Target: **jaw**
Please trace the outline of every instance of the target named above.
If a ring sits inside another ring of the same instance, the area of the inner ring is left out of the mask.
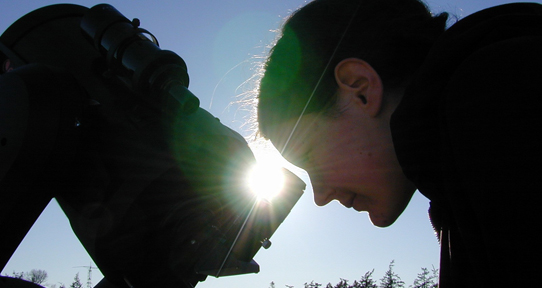
[[[380,205],[375,205],[367,209],[369,216],[370,220],[375,226],[383,228],[387,227],[393,224],[400,216],[406,208],[412,197],[415,191],[415,187],[414,189],[403,190],[402,193],[395,194],[395,197],[390,201],[386,201]]]
[[[370,213],[369,211],[368,215],[372,224],[378,227],[383,228],[389,227],[391,225],[396,221],[398,217],[393,218],[387,217],[385,215],[374,213]]]

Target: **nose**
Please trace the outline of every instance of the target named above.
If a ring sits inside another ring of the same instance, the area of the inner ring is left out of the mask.
[[[320,206],[324,206],[334,200],[338,200],[342,205],[350,209],[352,205],[353,194],[349,193],[336,188],[341,184],[334,181],[332,181],[333,177],[331,177],[329,173],[323,173],[322,169],[312,169],[311,171],[307,170],[312,186],[314,197],[314,201],[316,205]]]
[[[335,193],[330,187],[323,179],[324,178],[320,170],[312,169],[311,170],[307,169],[307,173],[308,173],[313,191],[315,204],[319,206],[324,206],[335,199],[331,196]]]
[[[351,193],[341,191],[333,189],[321,187],[322,186],[313,186],[314,200],[315,204],[319,206],[325,206],[330,202],[334,200],[338,200],[341,204],[347,208],[351,208],[353,201],[355,195]]]
[[[328,204],[330,202],[335,199],[332,195],[334,194],[333,189],[326,188],[322,186],[314,185],[313,186],[314,201],[317,206],[324,206]]]

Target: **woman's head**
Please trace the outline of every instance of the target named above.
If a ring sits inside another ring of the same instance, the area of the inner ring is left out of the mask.
[[[272,50],[265,67],[265,72],[260,84],[258,104],[258,122],[261,134],[272,141],[286,159],[307,171],[311,179],[316,204],[323,205],[334,199],[359,211],[368,211],[373,223],[378,226],[387,226],[394,222],[407,205],[416,187],[403,175],[395,154],[388,121],[404,87],[422,62],[436,38],[444,31],[446,16],[433,18],[424,4],[416,0],[315,0],[293,14],[285,23],[282,35]]]

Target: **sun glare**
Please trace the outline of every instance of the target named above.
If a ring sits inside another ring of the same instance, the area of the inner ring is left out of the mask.
[[[261,139],[249,144],[257,160],[247,176],[247,181],[250,191],[261,200],[271,201],[275,197],[281,192],[285,183],[285,176],[282,168],[286,163],[277,150],[272,145],[269,141]]]
[[[266,162],[264,163],[257,163],[251,170],[248,176],[248,184],[250,189],[259,199],[263,199],[269,201],[279,194],[283,187],[284,183],[284,176],[280,166]]]

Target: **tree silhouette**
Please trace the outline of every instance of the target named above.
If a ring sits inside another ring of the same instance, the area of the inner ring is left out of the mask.
[[[344,279],[341,278],[339,283],[334,286],[334,288],[349,288],[350,286],[348,284],[348,280]]]
[[[48,276],[46,270],[33,269],[29,272],[16,272],[14,271],[10,277],[12,278],[25,280],[36,284],[40,284],[44,283]]]
[[[381,288],[400,288],[404,287],[404,283],[398,275],[393,271],[394,261],[395,260],[392,260],[389,265],[389,269],[385,272],[385,274],[381,280],[380,285]]]
[[[83,286],[83,285],[80,280],[79,278],[79,274],[78,272],[74,278],[74,283],[73,281],[71,285],[70,284],[70,288],[82,288]]]
[[[432,271],[430,273],[429,269],[425,268],[421,268],[422,272],[418,274],[417,278],[414,281],[412,288],[436,288],[438,285],[438,270],[433,267]]]
[[[12,274],[12,276],[9,276],[16,279],[24,279],[25,273],[23,272],[17,272],[13,271]]]
[[[376,282],[372,279],[372,275],[374,271],[374,269],[371,271],[366,272],[364,276],[358,281],[354,281],[353,285],[350,287],[355,288],[377,288],[377,286]]]
[[[311,283],[305,283],[304,286],[306,288],[318,288],[322,286],[322,284],[316,283],[313,282],[315,281],[311,281]]]
[[[33,269],[31,271],[26,274],[24,278],[29,281],[37,284],[41,284],[44,283],[48,276],[47,272],[45,270]]]
[[[324,288],[404,288],[406,283],[394,272],[393,268],[395,264],[394,259],[389,263],[389,267],[385,274],[380,280],[380,284],[379,286],[373,278],[374,269],[365,273],[363,277],[359,280],[355,280],[352,284],[348,284],[348,280],[341,278],[339,283],[335,284],[328,283]],[[421,268],[422,272],[418,274],[413,284],[409,288],[438,288],[438,269],[432,268],[434,269]],[[306,282],[303,288],[323,288],[322,284],[311,281],[310,283]],[[275,283],[271,282],[269,288],[275,288]],[[295,288],[291,285],[284,285],[288,288]]]

